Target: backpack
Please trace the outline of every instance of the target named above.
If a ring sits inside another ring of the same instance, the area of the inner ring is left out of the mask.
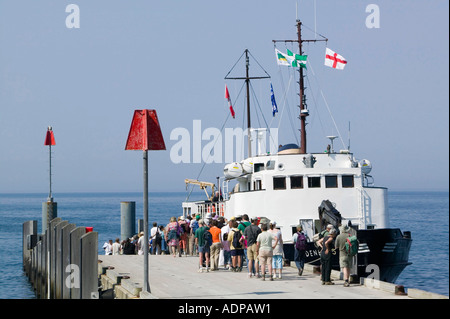
[[[300,251],[301,250],[306,250],[306,236],[302,233],[298,233],[298,235],[296,243],[295,248]]]
[[[188,234],[190,233],[190,228],[188,223],[185,223],[184,226],[184,232]]]
[[[208,231],[210,230],[205,230],[205,232],[203,234],[203,239],[206,247],[207,246],[211,246],[212,244],[212,234]]]
[[[345,252],[346,252],[348,256],[352,257],[356,255],[358,252],[358,241],[356,236],[350,236],[346,239],[345,248]]]
[[[158,229],[155,235],[155,241],[158,245],[159,244],[162,242],[162,237],[160,232],[159,231]]]
[[[240,241],[242,237],[242,233],[239,231],[235,231],[233,230],[234,233],[232,241],[232,244],[235,249],[239,249],[242,248],[242,245]]]
[[[192,227],[192,231],[195,235],[195,231],[199,228],[199,224],[198,224],[197,220],[194,219],[190,224],[191,229]]]

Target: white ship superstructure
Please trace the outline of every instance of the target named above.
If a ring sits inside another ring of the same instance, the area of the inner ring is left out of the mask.
[[[259,156],[248,159],[240,163],[232,163],[226,166],[225,171],[226,182],[237,181],[236,185],[225,198],[225,217],[246,214],[250,216],[263,216],[276,221],[281,228],[284,240],[289,242],[298,224],[302,224],[307,232],[308,237],[312,239],[315,234],[321,230],[318,212],[318,208],[324,200],[330,200],[341,213],[343,218],[352,222],[352,226],[362,229],[387,228],[389,224],[387,200],[387,189],[383,187],[373,187],[367,185],[368,171],[365,160],[358,162],[354,159],[352,154],[345,151],[337,153],[293,154],[297,149],[289,149],[280,152],[276,155]]]

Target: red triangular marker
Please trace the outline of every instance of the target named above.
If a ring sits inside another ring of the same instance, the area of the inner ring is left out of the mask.
[[[126,145],[125,150],[165,150],[166,148],[157,116],[156,110],[135,110]]]
[[[48,127],[44,144],[45,146],[56,145],[54,135],[52,129],[52,127]]]

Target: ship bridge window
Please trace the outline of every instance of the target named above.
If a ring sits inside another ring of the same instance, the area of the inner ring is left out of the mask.
[[[290,176],[291,189],[302,189],[303,187],[303,176]]]
[[[337,175],[327,175],[329,176],[325,176],[325,187],[328,188],[336,188],[338,187],[337,180]]]
[[[308,179],[308,188],[319,188],[321,187],[320,176],[309,176]]]
[[[270,160],[268,161],[267,161],[266,165],[266,169],[269,170],[273,170],[275,167],[275,161],[271,160]]]
[[[275,190],[279,190],[286,189],[286,179],[283,175],[283,177],[273,177],[273,189]]]
[[[354,176],[352,175],[342,175],[342,187],[345,188],[353,188],[354,186]]]
[[[261,171],[265,170],[264,169],[264,163],[254,163],[253,168],[254,166],[254,171],[255,173]]]

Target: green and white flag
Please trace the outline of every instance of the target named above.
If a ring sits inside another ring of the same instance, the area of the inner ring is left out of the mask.
[[[306,68],[307,55],[303,55],[295,54],[291,51],[288,48],[287,50],[287,54],[292,66],[295,67],[301,67]]]
[[[287,54],[282,53],[282,52],[275,48],[275,51],[277,60],[277,64],[280,65],[306,68],[306,65],[307,55],[301,55],[295,54],[289,50],[287,50]]]

